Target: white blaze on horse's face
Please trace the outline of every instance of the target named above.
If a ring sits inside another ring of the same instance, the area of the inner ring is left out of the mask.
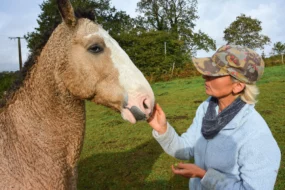
[[[87,64],[95,65],[96,75],[100,75],[95,78],[97,84],[94,84],[95,90],[93,101],[102,104],[113,107],[120,110],[123,118],[133,123],[137,121],[149,118],[154,106],[154,94],[149,84],[141,72],[133,63],[125,52],[113,38],[101,27],[92,23],[92,24],[96,26],[96,30],[92,33],[86,33],[84,30],[83,45],[87,51],[88,55],[87,58],[92,62]],[[88,31],[93,31],[89,28],[95,28],[88,26]],[[87,25],[91,25],[91,21]],[[93,69],[93,66],[89,67]]]

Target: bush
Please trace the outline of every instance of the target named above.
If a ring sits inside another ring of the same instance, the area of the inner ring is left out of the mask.
[[[265,65],[266,67],[273,66],[282,65],[282,56],[280,55],[275,55],[268,58],[266,58],[264,59]],[[283,58],[285,59],[285,55]]]
[[[6,72],[0,72],[0,99],[4,98],[3,97],[3,96],[10,87],[15,80],[16,78],[16,72],[8,72],[4,71]]]

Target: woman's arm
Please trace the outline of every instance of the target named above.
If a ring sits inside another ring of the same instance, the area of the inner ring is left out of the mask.
[[[168,123],[167,123],[165,115],[163,111],[160,106],[156,105],[156,110],[154,113],[152,118],[148,121],[152,128],[154,129],[153,134],[154,137],[162,147],[166,153],[172,156],[182,160],[188,160],[194,156],[194,147],[196,142],[197,134],[200,134],[199,127],[201,121],[200,121],[202,117],[204,112],[202,111],[203,107],[201,103],[198,109],[195,117],[192,124],[188,130],[180,136],[176,132],[172,126]]]

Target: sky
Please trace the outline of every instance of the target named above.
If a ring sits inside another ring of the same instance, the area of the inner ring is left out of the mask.
[[[262,30],[261,34],[266,35],[271,39],[271,44],[266,46],[264,50],[266,56],[270,55],[273,44],[279,41],[285,44],[285,14],[284,10],[285,4],[285,0],[198,0],[198,13],[199,17],[196,21],[195,31],[201,30],[215,40],[217,48],[218,48],[226,43],[223,39],[224,31],[232,22],[236,20],[236,17],[241,15],[242,13],[253,18],[261,21]],[[29,32],[34,31],[34,28],[38,27],[36,19],[41,12],[39,5],[42,4],[43,0],[30,0],[26,1],[22,0],[1,0],[0,9],[0,72],[5,71],[14,71],[19,70],[18,41],[8,37],[22,37]],[[111,6],[115,6],[116,9],[124,11],[133,18],[139,13],[136,12],[138,0],[111,0]],[[21,38],[22,58],[24,64],[29,52],[26,41]],[[197,52],[197,57],[210,57],[215,51],[206,52],[202,50]],[[256,51],[261,54],[261,49]]]

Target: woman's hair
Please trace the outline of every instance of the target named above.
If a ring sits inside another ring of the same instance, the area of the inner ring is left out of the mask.
[[[258,93],[259,95],[259,90],[257,86],[255,85],[257,84],[246,84],[245,82],[245,86],[244,90],[239,93],[239,95],[243,101],[247,103],[248,104],[253,104],[257,103],[257,98],[256,100]],[[234,83],[235,82],[240,82],[240,81],[232,77],[231,77]]]

